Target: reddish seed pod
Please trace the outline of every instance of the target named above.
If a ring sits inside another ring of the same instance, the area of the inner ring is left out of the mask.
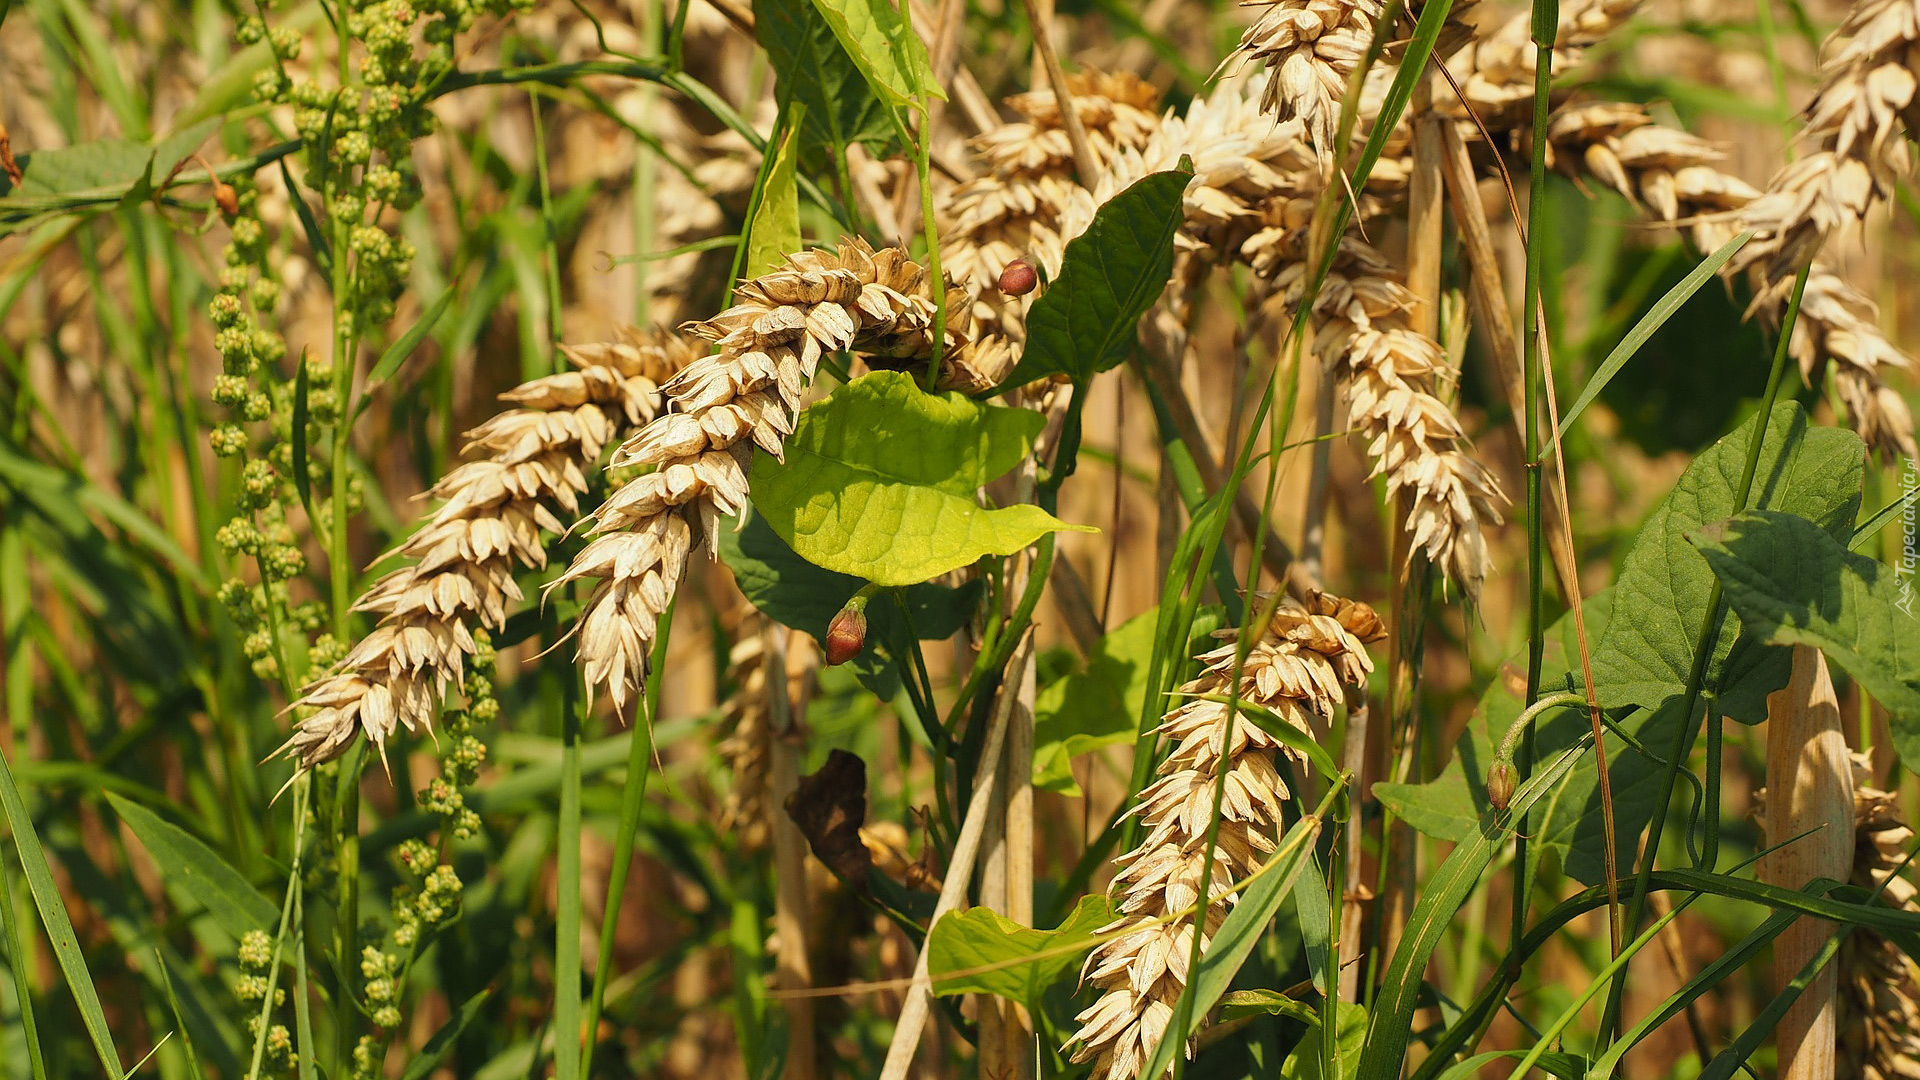
[[[1489,800],[1495,809],[1503,811],[1507,809],[1515,791],[1515,777],[1513,768],[1505,761],[1496,760],[1489,771],[1487,779],[1487,788]]]
[[[1033,291],[1038,285],[1038,273],[1034,266],[1025,259],[1015,259],[1006,266],[999,279],[998,286],[1003,293],[1014,296],[1023,296]]]
[[[835,617],[829,627],[824,645],[825,662],[829,665],[840,665],[853,659],[863,650],[867,628],[867,622],[863,611],[852,607],[842,609]]]
[[[213,197],[214,201],[224,216],[230,220],[238,217],[239,211],[238,199],[235,189],[227,183],[216,181],[213,186]]]

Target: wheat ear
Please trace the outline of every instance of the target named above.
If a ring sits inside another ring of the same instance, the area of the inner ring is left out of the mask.
[[[1143,844],[1117,859],[1120,919],[1100,931],[1119,934],[1096,946],[1083,967],[1082,979],[1101,993],[1077,1018],[1081,1026],[1071,1039],[1073,1062],[1094,1061],[1093,1074],[1103,1080],[1136,1078],[1172,1020],[1175,1005],[1188,982],[1198,893],[1219,776],[1226,774],[1202,936],[1202,952],[1237,899],[1229,891],[1276,849],[1275,835],[1288,789],[1276,756],[1298,756],[1271,735],[1207,696],[1227,694],[1233,683],[1237,645],[1230,644],[1201,655],[1203,674],[1179,690],[1186,700],[1168,711],[1157,731],[1171,747],[1152,784],[1140,793],[1136,809],[1147,830]],[[1383,625],[1368,605],[1320,594],[1309,608],[1285,600],[1239,670],[1238,695],[1242,701],[1265,707],[1314,738],[1322,738],[1348,690],[1361,690],[1372,665],[1363,644],[1386,636]]]
[[[354,609],[380,615],[379,624],[329,673],[308,685],[292,707],[311,709],[276,754],[289,754],[303,771],[340,755],[363,730],[381,752],[396,729],[429,730],[447,684],[461,679],[465,657],[474,652],[473,625],[503,628],[509,606],[523,597],[514,580],[515,567],[544,568],[547,536],[565,529],[554,510],[576,515],[589,472],[605,446],[655,417],[662,407],[660,386],[694,358],[687,344],[671,333],[634,333],[621,342],[563,348],[576,369],[526,383],[500,396],[516,405],[471,431],[465,453],[483,452],[450,472],[427,493],[440,503],[393,553],[408,563],[383,577],[360,598]]]
[[[652,470],[618,489],[588,518],[591,540],[547,590],[585,579],[597,584],[578,625],[578,659],[590,690],[605,688],[617,711],[623,710],[648,671],[658,621],[676,592],[696,540],[716,548],[723,520],[745,508],[749,495],[748,470],[755,446],[780,458],[803,393],[824,354],[846,350],[904,361],[927,360],[932,354],[935,305],[925,271],[896,247],[876,251],[857,239],[834,251],[814,250],[794,255],[782,267],[739,286],[734,307],[682,330],[717,344],[719,353],[695,361],[662,388],[671,408],[627,440],[613,456],[613,467],[648,466]],[[949,320],[948,351],[958,346],[964,312]]]
[[[1838,1075],[1873,1080],[1909,1080],[1920,1077],[1920,967],[1896,945],[1871,930],[1858,928],[1843,941],[1839,957],[1837,1039]],[[1920,912],[1920,890],[1904,875],[1915,833],[1902,818],[1896,793],[1874,788],[1867,756],[1852,755],[1855,804],[1855,857],[1850,884],[1878,892],[1883,903],[1898,910]]]

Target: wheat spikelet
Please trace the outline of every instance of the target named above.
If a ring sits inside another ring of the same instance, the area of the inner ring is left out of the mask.
[[[755,446],[780,457],[802,394],[824,353],[847,350],[904,361],[925,360],[933,353],[934,304],[924,270],[894,247],[876,251],[856,239],[831,252],[817,249],[792,256],[784,266],[739,286],[734,307],[683,331],[718,344],[720,352],[693,362],[662,388],[671,409],[628,439],[614,455],[613,466],[648,465],[653,470],[620,488],[590,516],[589,543],[548,589],[583,579],[598,583],[578,626],[578,658],[590,690],[604,687],[620,711],[645,677],[657,621],[675,593],[696,539],[716,548],[722,519],[736,514],[748,503],[748,469]],[[956,313],[950,324],[949,351],[958,344],[965,313]]]
[[[564,348],[576,369],[531,381],[500,396],[516,405],[471,431],[465,453],[484,452],[449,472],[427,493],[440,501],[422,527],[393,551],[408,564],[383,577],[360,598],[354,609],[380,615],[379,624],[328,674],[308,685],[292,707],[313,709],[278,752],[291,755],[303,771],[340,755],[363,730],[381,752],[396,729],[429,730],[446,685],[461,678],[465,657],[475,650],[471,626],[504,627],[508,606],[523,597],[513,578],[515,567],[542,568],[546,560],[544,536],[565,531],[554,509],[577,515],[590,468],[607,444],[655,417],[661,407],[660,386],[694,358],[686,343],[669,333],[631,334],[625,341]]]
[[[1913,420],[1906,403],[1887,384],[1889,377],[1912,370],[1913,364],[1878,328],[1873,304],[1814,256],[1826,228],[1808,222],[1837,222],[1829,203],[1817,197],[1823,185],[1801,186],[1797,197],[1810,208],[1797,224],[1779,212],[1785,187],[1764,193],[1717,168],[1721,153],[1707,141],[1654,123],[1638,105],[1609,103],[1562,107],[1549,123],[1550,158],[1563,172],[1590,175],[1669,222],[1687,222],[1695,243],[1706,251],[1718,247],[1744,228],[1757,234],[1722,271],[1727,277],[1746,272],[1756,285],[1751,315],[1757,312],[1776,324],[1781,318],[1800,264],[1815,259],[1788,348],[1808,381],[1826,363],[1854,428],[1869,445],[1886,455],[1915,456]],[[1792,186],[1803,176],[1797,164],[1775,180]]]
[[[1244,33],[1237,53],[1265,63],[1270,70],[1261,99],[1263,109],[1282,121],[1299,119],[1303,134],[1324,156],[1332,154],[1341,103],[1350,77],[1367,51],[1385,5],[1379,0],[1243,0],[1241,6],[1260,9],[1253,23]]]
[[[1275,834],[1288,790],[1275,754],[1293,755],[1277,739],[1219,703],[1198,698],[1229,692],[1237,646],[1230,644],[1200,656],[1205,671],[1180,689],[1189,699],[1169,710],[1157,731],[1171,747],[1152,784],[1141,792],[1136,809],[1147,830],[1141,846],[1117,859],[1120,918],[1101,933],[1123,932],[1095,947],[1083,967],[1082,980],[1101,991],[1097,1000],[1077,1016],[1081,1026],[1071,1040],[1074,1062],[1094,1061],[1093,1075],[1104,1080],[1132,1080],[1164,1035],[1186,982],[1196,924],[1194,913],[1218,777],[1227,773],[1202,938],[1203,951],[1237,898],[1225,893],[1257,867],[1276,847]],[[1385,636],[1384,628],[1369,606],[1321,594],[1309,609],[1287,600],[1245,660],[1237,685],[1241,700],[1269,708],[1307,734],[1322,738],[1347,689],[1361,689],[1372,666],[1362,644]]]
[[[782,737],[775,729],[776,719],[770,698],[773,652],[768,643],[768,632],[785,635],[786,667],[784,691],[797,712],[809,695],[821,658],[810,637],[775,626],[767,617],[747,605],[736,623],[726,676],[733,690],[722,706],[729,733],[715,748],[733,778],[720,811],[720,828],[735,837],[741,851],[765,849],[770,839],[772,823],[771,794],[772,740]]]
[[[1838,1075],[1873,1080],[1913,1080],[1920,1077],[1920,968],[1896,945],[1871,930],[1857,927],[1840,946],[1837,1039]],[[1899,910],[1920,912],[1920,891],[1902,874],[1915,834],[1902,818],[1895,793],[1874,788],[1867,755],[1853,754],[1856,856],[1850,883],[1871,890],[1879,889],[1882,901]]]
[[[1435,93],[1434,108],[1467,124],[1468,129],[1478,133],[1466,111],[1467,107],[1492,131],[1529,126],[1537,63],[1537,49],[1531,38],[1531,13],[1523,10],[1449,55],[1445,65],[1461,93]],[[1556,77],[1579,65],[1588,49],[1636,15],[1643,0],[1577,0],[1560,6],[1551,70]]]

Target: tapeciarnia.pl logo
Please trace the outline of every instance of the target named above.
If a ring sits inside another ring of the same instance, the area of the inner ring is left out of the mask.
[[[1909,457],[1902,475],[1902,486],[1905,503],[1901,516],[1902,537],[1901,554],[1894,567],[1898,588],[1897,606],[1911,618],[1915,617],[1914,606],[1914,581],[1916,562],[1920,560],[1920,522],[1917,522],[1916,489],[1920,487],[1920,463]]]

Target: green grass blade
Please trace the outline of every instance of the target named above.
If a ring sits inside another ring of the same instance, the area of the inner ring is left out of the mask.
[[[0,751],[0,806],[11,829],[28,886],[61,969],[72,992],[93,1045],[109,1076],[123,1077],[109,1027],[62,898],[29,813],[15,781],[4,751]]]
[[[581,934],[582,907],[581,884],[581,805],[580,704],[577,690],[570,685],[564,707],[564,726],[556,868],[557,879],[555,956],[554,1051],[556,1080],[579,1080],[581,1073],[581,979],[582,975]]]
[[[204,1080],[204,1074],[193,1045],[192,1038],[176,993],[169,968],[160,951],[156,949],[154,953],[154,964],[159,976],[167,1003],[177,1029],[181,1033],[189,1074],[193,1080]]]
[[[1626,334],[1594,372],[1577,398],[1563,413],[1557,429],[1542,450],[1543,457],[1551,452],[1575,421],[1649,338],[1655,333],[1752,238],[1753,232],[1749,230],[1737,235],[1708,256],[1665,294]]]
[[[1849,550],[1858,550],[1888,524],[1905,513],[1916,501],[1920,501],[1920,485],[1905,491],[1901,496],[1856,527],[1848,545]]]
[[[11,868],[6,859],[4,849],[0,849],[0,924],[6,935],[7,961],[13,978],[21,1021],[22,1035],[26,1043],[34,1080],[46,1080],[47,1073],[32,1003],[25,941],[16,915]]]
[[[146,808],[109,792],[106,799],[145,847],[169,885],[204,904],[209,914],[236,940],[251,930],[263,929],[275,919],[274,906],[208,845],[184,830],[168,822]]]
[[[432,330],[462,290],[450,284],[404,333],[385,349],[367,377],[364,391],[355,411],[356,416],[363,412],[371,399],[371,392],[394,375],[405,361]]]

